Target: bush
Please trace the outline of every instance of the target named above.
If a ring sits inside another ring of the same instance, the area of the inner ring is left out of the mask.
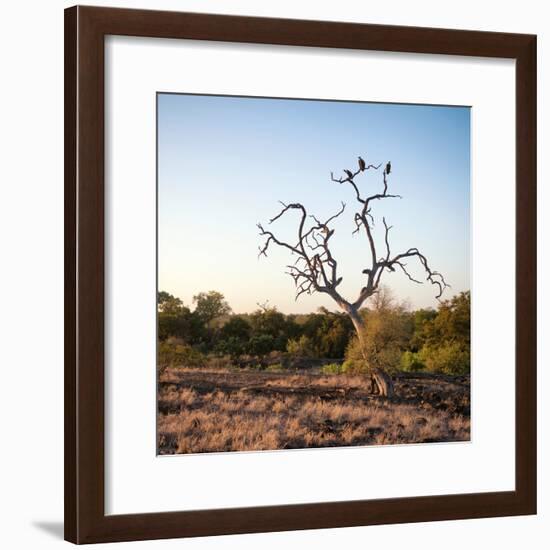
[[[163,342],[159,342],[158,355],[158,361],[159,367],[164,368],[168,366],[185,367],[197,367],[204,366],[205,362],[205,357],[199,352],[190,346],[175,338],[170,338]]]
[[[234,336],[230,336],[223,340],[218,341],[215,347],[216,352],[222,355],[228,355],[234,358],[241,356],[245,351],[246,344],[239,338]]]
[[[284,351],[289,338],[295,336],[297,332],[297,328],[292,315],[287,316],[279,311],[274,307],[261,307],[260,309],[247,316],[247,320],[251,327],[250,352],[254,354],[263,354],[272,351]],[[267,343],[266,337],[270,337],[269,344],[269,349],[266,349]],[[260,345],[258,339],[265,338]],[[261,351],[257,347],[259,344]]]
[[[377,368],[390,372],[399,368],[402,354],[407,348],[413,329],[412,319],[402,306],[391,307],[383,304],[378,309],[365,312],[365,318],[366,326],[360,342],[358,337],[352,338],[346,350],[345,368],[347,372],[360,373],[368,372],[373,369]]]
[[[424,346],[419,354],[421,361],[426,365],[426,369],[431,372],[440,373],[451,375],[464,375],[470,373],[470,354],[469,350],[464,348],[458,343],[447,343],[437,347]]]
[[[210,354],[207,358],[205,363],[207,367],[218,369],[222,368],[227,369],[234,367],[234,363],[233,358],[229,355],[216,355]]]
[[[402,351],[397,342],[390,340],[383,344],[380,343],[379,333],[375,332],[363,340],[365,340],[362,345],[358,338],[353,338],[350,342],[346,351],[346,359],[343,365],[344,372],[352,374],[368,373],[376,367],[389,372],[394,371],[398,368]]]
[[[368,363],[365,359],[363,353],[362,345],[357,337],[353,337],[350,341],[346,350],[343,366],[344,371],[351,374],[364,373],[369,371],[370,367]]]
[[[462,350],[469,349],[470,345],[470,292],[463,292],[441,303],[436,314],[427,311],[415,313],[415,333],[410,344],[418,350],[425,346],[438,347],[451,343],[459,344]]]
[[[248,345],[248,350],[251,355],[257,356],[264,355],[268,353],[273,350],[274,339],[271,335],[265,334],[254,336],[249,340]]]
[[[324,374],[343,374],[343,364],[335,363],[330,363],[321,367],[321,372]]]
[[[410,351],[406,351],[401,357],[400,364],[401,370],[408,372],[415,372],[423,370],[427,367],[422,361],[418,353],[414,353]]]
[[[246,343],[250,337],[251,333],[251,325],[246,319],[238,315],[234,315],[228,319],[226,323],[221,327],[220,334],[221,339],[235,338]]]
[[[361,358],[357,358],[355,359],[347,359],[342,363],[341,368],[341,374],[362,374],[366,373],[371,369],[365,360]]]
[[[296,357],[311,357],[315,356],[315,352],[313,348],[313,344],[311,338],[303,334],[300,338],[296,339],[292,339],[288,341],[286,348],[288,353]]]
[[[329,311],[325,308],[320,308],[317,313],[300,316],[301,335],[307,337],[307,347],[302,354],[312,357],[333,358],[340,358],[344,357],[346,347],[354,331],[350,318],[345,313],[334,313]]]

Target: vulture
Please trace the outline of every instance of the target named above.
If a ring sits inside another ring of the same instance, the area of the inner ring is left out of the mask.
[[[346,175],[347,175],[349,179],[352,179],[353,177],[353,173],[349,170],[345,169],[344,171]]]
[[[391,161],[388,161],[387,165],[386,166],[386,174],[390,174],[391,170]]]
[[[360,171],[364,171],[366,167],[366,163],[365,163],[364,159],[361,158],[361,156],[358,157],[358,162]]]

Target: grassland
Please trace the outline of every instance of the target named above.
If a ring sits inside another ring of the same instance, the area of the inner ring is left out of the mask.
[[[160,374],[158,390],[158,452],[162,454],[273,450],[278,449],[466,441],[470,439],[470,378],[423,374],[399,374],[394,379],[396,395],[390,400],[371,395],[368,377],[356,375],[323,374],[312,369],[294,372],[273,372],[264,370],[168,367]]]

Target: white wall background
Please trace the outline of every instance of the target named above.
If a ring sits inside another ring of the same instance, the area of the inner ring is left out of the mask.
[[[0,543],[9,549],[62,547],[63,486],[63,372],[63,8],[72,4],[59,0],[3,4],[1,41],[0,162],[0,227],[2,258],[1,280],[0,413],[2,431],[0,439],[0,501],[2,524]],[[534,33],[539,35],[539,279],[539,513],[538,517],[510,518],[222,537],[190,540],[130,543],[135,547],[210,549],[302,547],[311,545],[318,548],[375,546],[454,550],[486,543],[504,550],[525,546],[536,549],[547,548],[550,535],[550,478],[547,465],[550,457],[550,400],[542,401],[550,380],[546,366],[550,357],[548,340],[550,299],[543,281],[550,277],[550,247],[545,246],[550,223],[541,218],[550,206],[550,192],[542,183],[550,177],[550,159],[542,154],[550,149],[548,103],[541,99],[550,94],[550,22],[543,2],[524,0],[520,3],[463,0],[458,4],[421,0],[388,0],[381,2],[272,0],[259,3],[251,0],[183,0],[135,1],[111,0],[117,6],[378,23]],[[94,1],[95,5],[108,5],[112,2]]]

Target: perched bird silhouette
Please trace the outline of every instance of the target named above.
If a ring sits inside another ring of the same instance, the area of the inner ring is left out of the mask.
[[[350,180],[351,179],[353,178],[353,174],[350,170],[344,169],[344,171]]]
[[[387,165],[386,166],[386,174],[390,174],[391,170],[391,161],[388,161]]]
[[[364,160],[360,155],[358,158],[359,169],[362,171],[364,171],[366,167],[366,164]]]

